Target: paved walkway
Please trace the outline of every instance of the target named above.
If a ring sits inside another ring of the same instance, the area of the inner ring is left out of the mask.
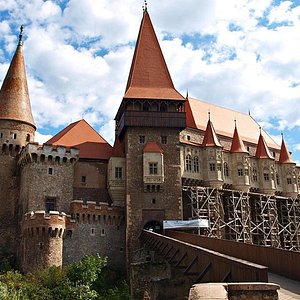
[[[269,282],[271,283],[275,283],[281,286],[279,292],[278,290],[279,300],[285,300],[300,299],[300,282],[291,280],[281,276],[271,273],[269,273]],[[300,268],[299,271],[300,273]]]

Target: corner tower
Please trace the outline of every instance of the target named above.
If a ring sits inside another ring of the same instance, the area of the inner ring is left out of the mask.
[[[3,83],[0,92],[0,143],[1,147],[0,152],[0,221],[0,245],[6,247],[15,253],[16,249],[17,223],[18,225],[17,213],[17,207],[19,195],[19,189],[17,177],[17,157],[22,148],[29,142],[33,141],[36,127],[35,126],[32,115],[28,90],[25,67],[22,48],[22,36],[23,28],[21,25],[21,30],[18,45]]]
[[[185,98],[175,89],[147,10],[145,10],[143,15],[124,97],[116,116],[116,138],[119,138],[124,145],[125,151],[125,183],[126,229],[126,243],[127,263],[130,271],[132,266],[136,261],[136,252],[141,248],[139,237],[143,228],[151,228],[155,230],[160,230],[164,219],[182,219],[182,194],[181,190],[179,132],[186,126],[186,117],[184,109]],[[131,286],[133,290],[138,287],[131,279]]]

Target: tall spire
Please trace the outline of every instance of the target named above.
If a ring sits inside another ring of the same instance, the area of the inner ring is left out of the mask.
[[[258,142],[255,156],[257,157],[255,158],[263,158],[274,159],[269,150],[264,138],[260,132],[260,134]],[[260,131],[261,133],[261,129],[260,127]]]
[[[230,152],[233,153],[247,153],[246,149],[242,140],[239,135],[238,130],[236,124],[236,119],[235,121],[235,128],[233,137]]]
[[[206,129],[204,137],[202,144],[203,147],[222,147],[218,139],[212,123],[209,116],[209,118]]]
[[[175,89],[156,35],[145,3],[143,16],[136,45],[131,67],[124,98],[141,98],[154,99],[177,100],[185,101],[185,98]]]
[[[0,92],[0,120],[11,120],[20,121],[32,125],[35,129],[35,125],[32,114],[27,83],[27,81],[22,47],[23,25],[20,29],[19,42],[5,78],[2,85]]]
[[[286,146],[283,136],[283,133],[282,135],[282,140],[280,154],[279,158],[279,162],[284,164],[285,163],[293,163],[291,156]]]

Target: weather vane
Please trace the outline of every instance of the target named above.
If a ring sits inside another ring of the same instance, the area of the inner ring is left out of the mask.
[[[19,40],[19,44],[23,43],[22,42],[23,32],[24,28],[23,23],[20,27]]]
[[[148,4],[147,5],[147,0],[144,0],[143,11],[146,12],[147,12],[147,8]]]

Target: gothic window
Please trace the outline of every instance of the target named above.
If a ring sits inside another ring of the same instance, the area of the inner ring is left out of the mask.
[[[276,173],[276,179],[277,185],[280,185],[280,180],[279,175],[280,174]]]
[[[257,182],[258,181],[257,170],[256,168],[253,168],[252,173],[252,177],[254,182]]]
[[[46,197],[45,202],[45,211],[47,212],[52,211],[56,211],[57,209],[57,207],[56,198],[50,197]]]
[[[161,136],[161,143],[163,144],[167,144],[167,136]]]
[[[209,166],[210,171],[212,172],[216,171],[216,168],[215,163],[210,163]]]
[[[229,170],[227,162],[225,162],[224,165],[224,175],[225,177],[229,177]]]
[[[264,172],[263,177],[264,175],[264,180],[267,181],[271,180],[270,179],[269,176],[269,173]]]
[[[158,173],[158,164],[156,163],[149,163],[149,174],[152,175],[157,175]]]
[[[185,160],[186,167],[186,171],[191,172],[192,170],[192,161],[191,156],[189,153],[186,157],[186,162]]]
[[[122,179],[122,168],[120,167],[116,167],[115,170],[115,178],[118,179]]]
[[[139,143],[141,144],[145,144],[145,136],[144,135],[140,135],[139,138]]]
[[[244,175],[243,172],[243,168],[238,168],[238,176],[240,177]]]
[[[198,173],[199,171],[199,160],[198,156],[195,156],[193,160],[194,166],[194,172]]]

